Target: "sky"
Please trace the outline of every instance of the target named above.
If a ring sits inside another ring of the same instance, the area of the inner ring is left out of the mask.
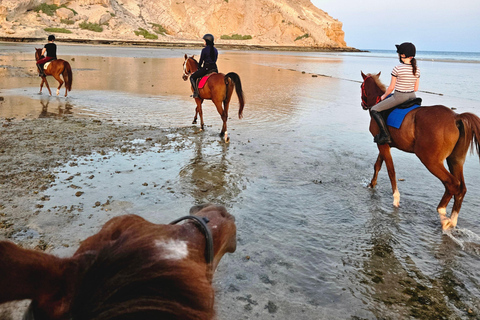
[[[480,0],[427,0],[405,1],[377,0],[310,0],[314,5],[327,13],[332,17],[342,22],[347,45],[358,49],[378,49],[395,50],[395,45],[404,42],[410,42],[414,43],[418,51],[443,51],[480,52]]]

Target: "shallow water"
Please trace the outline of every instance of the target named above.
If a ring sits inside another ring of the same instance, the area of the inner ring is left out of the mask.
[[[155,222],[166,223],[187,212],[191,205],[209,201],[226,205],[237,220],[239,242],[236,253],[224,256],[215,276],[219,319],[337,319],[474,318],[480,316],[480,211],[480,174],[478,157],[468,156],[464,171],[468,190],[460,215],[458,230],[448,234],[442,233],[435,209],[443,193],[441,183],[431,175],[414,155],[393,151],[401,197],[401,207],[393,208],[389,179],[383,167],[375,190],[365,188],[372,176],[377,150],[368,131],[369,115],[360,108],[360,71],[375,72],[383,65],[394,65],[395,61],[382,62],[352,55],[277,53],[229,51],[221,52],[219,67],[222,72],[238,72],[247,100],[243,121],[237,118],[238,100],[233,97],[228,124],[231,141],[227,146],[217,137],[222,123],[211,102],[204,102],[206,132],[190,124],[194,114],[194,103],[189,96],[189,84],[180,80],[184,53],[197,54],[196,50],[109,47],[61,46],[62,57],[71,62],[74,74],[73,90],[67,99],[37,95],[39,79],[34,74],[32,57],[30,46],[8,44],[0,57],[2,66],[1,94],[6,100],[0,104],[0,117],[28,118],[42,116],[58,116],[64,113],[160,127],[191,127],[191,140],[173,143],[171,150],[159,153],[157,149],[137,154],[97,154],[75,160],[56,170],[56,184],[45,192],[51,199],[31,224],[31,233],[56,232],[58,238],[74,243],[93,233],[115,212],[139,214]],[[424,105],[439,103],[456,107],[458,112],[480,113],[478,99],[462,96],[448,86],[428,87],[434,83],[425,76],[427,90],[444,94],[423,94]],[[59,228],[50,224],[49,209],[72,206],[82,209],[70,225]],[[95,202],[110,203],[112,211],[103,211]],[[68,254],[66,248],[56,248],[55,253]],[[84,193],[81,197],[74,195],[79,187]]]

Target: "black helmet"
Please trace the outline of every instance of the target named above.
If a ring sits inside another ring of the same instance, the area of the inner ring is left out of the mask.
[[[205,34],[203,37],[203,39],[209,41],[213,43],[214,41],[214,36],[211,34]]]
[[[403,54],[407,57],[415,57],[416,52],[416,48],[415,47],[412,43],[408,42],[406,42],[399,45],[396,45],[398,54]]]
[[[53,35],[49,35],[48,37],[48,41],[54,41],[55,40],[55,36]]]

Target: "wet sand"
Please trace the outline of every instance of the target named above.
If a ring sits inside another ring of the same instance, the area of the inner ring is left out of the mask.
[[[220,117],[207,101],[204,108],[206,132],[199,132],[197,125],[192,125],[194,104],[189,96],[188,84],[180,79],[183,54],[198,54],[197,50],[162,50],[139,48],[73,46],[63,47],[63,57],[74,66],[74,86],[68,98],[37,95],[39,79],[35,74],[31,45],[20,45],[4,50],[0,58],[0,160],[2,164],[0,207],[0,239],[8,239],[23,246],[63,256],[73,253],[81,240],[96,232],[109,218],[126,213],[136,213],[156,223],[167,223],[187,213],[190,206],[205,202],[223,203],[237,218],[238,251],[223,258],[214,277],[218,319],[334,319],[475,318],[479,313],[478,287],[475,283],[480,244],[470,240],[462,250],[440,231],[435,209],[442,191],[437,182],[415,158],[394,152],[402,192],[401,209],[392,209],[388,178],[383,170],[376,190],[365,189],[365,181],[370,178],[376,151],[368,131],[368,114],[359,108],[359,83],[301,72],[303,64],[312,59],[285,55],[267,55],[254,52],[223,52],[219,66],[221,70],[237,72],[242,80],[247,101],[243,120],[237,119],[238,101],[233,97],[228,124],[231,141],[228,145],[219,140]],[[478,233],[477,214],[479,188],[473,182],[478,178],[478,161],[465,169],[469,188],[459,224]],[[1,319],[20,319],[26,302],[0,308]],[[341,69],[341,59],[331,58],[323,61]]]

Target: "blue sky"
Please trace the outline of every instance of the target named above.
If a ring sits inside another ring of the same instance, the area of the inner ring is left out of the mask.
[[[449,51],[480,52],[480,0],[428,0],[406,1],[371,0],[310,0],[314,5],[343,23],[343,28],[347,45],[359,49],[395,49],[394,45],[404,42],[413,42],[418,50],[429,51]]]

